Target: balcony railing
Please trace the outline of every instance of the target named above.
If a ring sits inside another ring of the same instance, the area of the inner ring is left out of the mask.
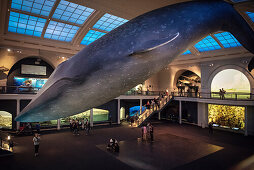
[[[182,97],[195,98],[212,99],[229,100],[254,100],[254,94],[250,93],[234,92],[227,92],[223,94],[224,93],[216,92],[205,93],[201,92],[196,93],[194,92],[172,92],[171,95],[177,97]]]
[[[28,94],[34,94],[39,93],[37,92],[41,89],[39,88],[32,87],[22,86],[0,86],[0,94],[25,94],[23,93]]]

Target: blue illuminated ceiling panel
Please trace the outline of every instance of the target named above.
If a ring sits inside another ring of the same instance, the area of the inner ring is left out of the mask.
[[[246,12],[246,13],[250,18],[252,21],[253,23],[254,21],[254,13],[252,12]]]
[[[241,46],[241,45],[237,40],[231,33],[227,32],[222,32],[224,33],[218,33],[213,35],[221,42],[221,44],[226,48]]]
[[[106,33],[101,32],[93,30],[90,30],[83,39],[81,43],[81,44],[86,45],[88,45],[99,38],[106,34]]]
[[[46,22],[46,19],[36,17],[28,15],[18,13],[14,12],[10,12],[9,22],[8,29],[9,32],[13,32],[23,34],[29,35],[36,36],[40,37],[42,33],[43,28]]]
[[[186,51],[181,55],[191,54],[192,53],[188,50]]]
[[[31,13],[45,16],[49,16],[51,10],[55,2],[55,0],[12,0],[11,7],[13,9],[15,9],[28,12]]]
[[[109,14],[105,14],[93,27],[94,28],[106,31],[110,32],[108,31],[110,31],[127,22],[128,20],[115,16]]]
[[[71,25],[58,22],[54,21],[50,21],[50,22],[47,28],[45,33],[44,38],[47,38],[56,40],[65,41],[69,42],[72,41],[72,40],[79,28],[79,27]]]
[[[209,51],[218,49],[222,49],[221,48],[217,42],[210,36],[208,36],[196,44],[195,45],[195,46],[198,50],[200,52]]]
[[[89,8],[73,3],[67,1],[61,0],[61,1],[57,7],[53,15],[53,18],[70,22],[78,24],[83,24],[86,20],[92,13],[95,10],[90,8]]]

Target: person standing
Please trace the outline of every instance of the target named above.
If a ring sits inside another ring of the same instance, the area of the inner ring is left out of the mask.
[[[41,140],[38,133],[35,133],[35,135],[33,139],[33,141],[35,149],[35,156],[38,156],[40,154],[38,153],[40,141]]]
[[[210,122],[208,126],[209,130],[209,134],[213,134],[213,122]]]
[[[149,131],[149,134],[151,142],[155,141],[154,140],[154,138],[153,131],[154,133],[154,128],[150,122],[149,125],[149,129],[148,127]]]

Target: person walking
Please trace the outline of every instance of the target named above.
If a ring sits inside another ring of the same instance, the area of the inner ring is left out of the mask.
[[[38,153],[40,141],[41,140],[38,133],[35,133],[35,135],[33,139],[33,141],[35,149],[35,157],[36,157],[40,154]]]

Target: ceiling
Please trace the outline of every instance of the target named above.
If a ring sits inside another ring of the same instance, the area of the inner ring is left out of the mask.
[[[118,26],[135,17],[152,10],[171,4],[187,1],[188,0],[127,0],[129,1],[121,0],[65,0],[9,0],[1,0],[0,3],[1,8],[0,11],[0,46],[5,47],[14,47],[12,46],[66,53],[72,55],[76,53],[93,41]],[[216,34],[211,34],[207,39],[212,38],[219,45],[211,45],[212,47],[216,47],[212,54],[209,50],[201,50],[197,47],[203,44],[197,44],[189,49],[190,54],[184,55],[189,58],[198,58],[201,56],[222,55],[237,55],[242,54],[249,55],[251,54],[240,45],[233,46],[229,49],[222,44]],[[250,16],[245,11],[254,12],[254,1],[234,0],[226,0],[230,3],[233,4],[235,8],[245,19],[254,30],[254,24]],[[115,25],[107,26],[106,20],[112,19],[113,18]],[[21,19],[30,24],[24,25],[26,29],[18,29],[22,26]],[[45,6],[45,11],[36,9],[44,9],[44,7],[36,7],[40,4]],[[57,32],[59,33],[56,35],[52,35]],[[32,25],[36,22],[36,26]],[[31,26],[31,30],[27,29]],[[66,32],[62,31],[64,30],[69,30]]]

